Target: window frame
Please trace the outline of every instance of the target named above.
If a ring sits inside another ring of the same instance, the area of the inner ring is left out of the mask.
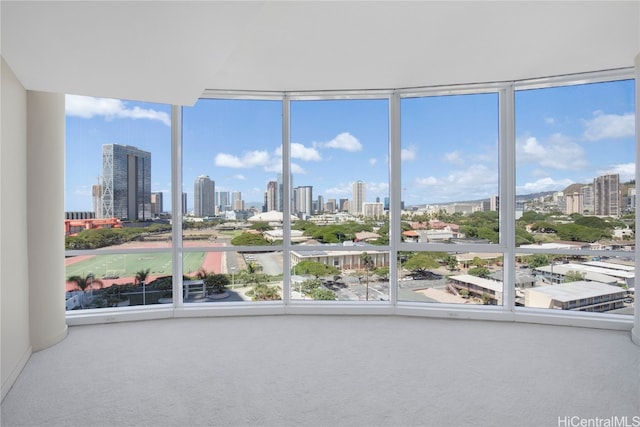
[[[549,250],[533,249],[519,250],[515,244],[515,93],[521,90],[635,79],[633,67],[613,70],[531,79],[463,85],[414,87],[384,90],[306,91],[282,92],[205,90],[200,98],[268,100],[279,100],[282,104],[283,179],[286,192],[290,190],[290,109],[292,100],[359,99],[388,99],[389,109],[389,244],[383,246],[341,247],[340,251],[388,250],[390,254],[389,283],[389,301],[370,301],[365,303],[340,301],[324,302],[291,300],[291,278],[290,251],[299,249],[285,238],[281,247],[283,254],[283,293],[281,301],[253,303],[253,302],[214,304],[185,304],[182,298],[182,255],[194,250],[185,248],[182,241],[182,106],[171,105],[171,156],[172,174],[171,191],[173,227],[171,248],[139,251],[144,252],[172,252],[174,301],[172,305],[85,310],[66,313],[68,325],[173,317],[286,314],[388,314],[443,318],[512,321],[581,326],[625,330],[632,329],[634,316],[622,316],[603,313],[569,312],[515,306],[515,259],[520,254],[549,253]],[[450,251],[451,247],[435,243],[428,246],[400,241],[401,223],[401,145],[400,141],[401,99],[413,97],[473,94],[478,93],[498,93],[498,161],[500,208],[500,243],[489,245],[462,245],[455,247],[461,251],[504,252],[503,306],[463,306],[443,303],[433,304],[398,301],[397,254],[402,251]],[[285,237],[291,235],[291,219],[285,214],[283,228]],[[97,250],[68,250],[65,255],[96,254]],[[99,254],[130,253],[139,250],[100,250]],[[620,251],[588,251],[592,255],[611,255]],[[576,254],[574,250],[555,250],[554,254]],[[227,252],[242,250],[243,246],[218,249]],[[284,198],[285,212],[290,212],[290,199]],[[636,166],[640,160],[636,135]],[[250,247],[254,250],[260,250],[268,247]],[[623,255],[635,257],[635,252]],[[314,245],[310,250],[322,248]],[[636,167],[636,181],[639,174]]]

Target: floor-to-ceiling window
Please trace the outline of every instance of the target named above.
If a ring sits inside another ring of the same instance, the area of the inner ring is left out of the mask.
[[[635,128],[634,83],[627,72],[528,81],[373,92],[290,93],[208,92],[193,106],[181,108],[180,132],[172,138],[169,106],[69,96],[67,102],[66,210],[68,310],[165,303],[177,307],[231,307],[235,305],[282,306],[344,306],[349,303],[428,310],[435,307],[451,310],[582,315],[632,314],[635,295]]]
[[[635,263],[636,154],[634,120],[634,80],[620,80],[568,85],[562,81],[533,87],[523,86],[515,95],[516,139],[516,264],[517,264],[515,305],[531,308],[633,315]]]
[[[70,310],[154,304],[171,300],[172,257],[171,252],[171,120],[170,106],[121,100],[67,95],[66,100],[65,234],[66,258],[66,309]]]

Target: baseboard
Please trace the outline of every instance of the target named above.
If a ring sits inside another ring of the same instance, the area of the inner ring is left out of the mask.
[[[33,347],[29,346],[7,378],[2,384],[1,389],[2,397],[2,401],[6,397],[12,387],[20,374],[26,365],[32,353],[32,348]]]

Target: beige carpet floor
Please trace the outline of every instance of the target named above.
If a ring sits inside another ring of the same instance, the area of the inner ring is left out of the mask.
[[[171,319],[72,327],[66,340],[34,355],[1,405],[1,426],[439,426],[569,426],[583,419],[606,418],[640,422],[640,348],[632,343],[628,332],[527,324],[385,316],[283,316]]]

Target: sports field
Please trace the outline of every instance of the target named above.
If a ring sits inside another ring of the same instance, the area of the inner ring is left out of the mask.
[[[169,275],[172,273],[171,264],[173,254],[169,253],[146,253],[99,255],[86,257],[82,260],[77,262],[73,262],[73,258],[67,259],[66,266],[66,277],[77,275],[84,277],[91,273],[98,279],[119,277],[120,278],[133,278],[138,271],[150,269],[149,276],[153,277]],[[198,270],[202,265],[205,259],[206,252],[190,252],[183,254],[183,270],[185,274],[189,274]]]

